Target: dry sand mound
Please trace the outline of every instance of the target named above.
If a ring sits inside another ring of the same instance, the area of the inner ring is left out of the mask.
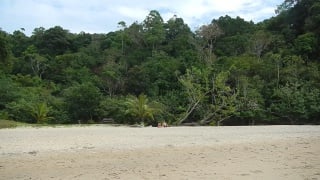
[[[320,126],[261,126],[239,127],[181,127],[159,128],[139,128],[96,126],[85,127],[33,128],[0,129],[0,179],[142,179],[264,179],[320,179]]]

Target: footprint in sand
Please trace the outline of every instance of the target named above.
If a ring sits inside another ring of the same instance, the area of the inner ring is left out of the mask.
[[[250,176],[250,174],[246,173],[243,173],[239,175],[243,176]]]
[[[253,171],[250,172],[257,174],[260,173],[263,173],[263,171],[259,170],[255,170]]]
[[[28,154],[36,156],[35,155],[39,152],[35,151],[31,151],[29,152],[28,153]]]

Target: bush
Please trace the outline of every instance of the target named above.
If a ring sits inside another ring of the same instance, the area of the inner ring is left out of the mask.
[[[0,111],[0,119],[9,119],[9,113],[5,111]]]
[[[100,118],[113,118],[115,121],[115,123],[119,123],[132,124],[134,123],[126,114],[125,112],[127,108],[125,104],[126,100],[126,98],[124,97],[118,97],[114,98],[108,97],[110,98],[104,98],[100,103],[98,111]]]
[[[99,106],[102,94],[101,94],[99,89],[91,83],[85,83],[83,84],[76,84],[70,87],[64,91],[64,98],[66,103],[67,111],[69,112],[73,112],[69,115],[71,115],[74,122],[79,119],[85,121],[85,124],[86,123],[88,119],[95,119],[98,115],[96,112]]]
[[[67,112],[63,110],[57,109],[53,109],[50,114],[53,118],[48,121],[48,124],[71,124],[72,122],[72,121],[69,116]]]
[[[31,106],[31,102],[24,99],[20,99],[20,100],[16,102],[12,102],[7,104],[6,107],[11,119],[21,122],[32,123],[36,123],[36,122],[29,112],[30,106]]]

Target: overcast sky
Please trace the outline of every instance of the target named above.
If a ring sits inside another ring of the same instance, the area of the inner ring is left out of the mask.
[[[216,19],[221,16],[228,15],[232,17],[239,16],[249,21],[259,22],[275,15],[273,10],[285,0],[156,0],[89,0],[85,1],[77,0],[0,0],[0,28],[5,31],[11,33],[15,30],[19,30],[24,27],[26,35],[31,35],[34,28],[43,27],[47,29],[58,25],[74,33],[78,33],[82,31],[92,33],[106,33],[117,30],[118,22],[123,20],[129,25],[135,21],[142,22],[151,10],[155,10],[159,11],[165,22],[175,14],[179,17],[183,18],[190,28],[194,30],[201,25],[210,23],[212,19]]]

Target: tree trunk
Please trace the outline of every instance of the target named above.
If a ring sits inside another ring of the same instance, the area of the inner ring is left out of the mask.
[[[255,121],[256,120],[252,119],[251,124],[253,127],[255,125]]]
[[[178,121],[178,124],[180,124],[185,121],[194,110],[200,102],[200,100],[198,100],[192,107],[187,110],[186,114],[182,119]]]
[[[122,55],[124,55],[124,43],[123,34],[122,37]]]
[[[280,76],[280,66],[278,61],[277,66],[277,88],[279,88]]]
[[[233,115],[229,116],[228,116],[222,119],[217,121],[217,126],[220,126],[221,122],[231,117]]]

